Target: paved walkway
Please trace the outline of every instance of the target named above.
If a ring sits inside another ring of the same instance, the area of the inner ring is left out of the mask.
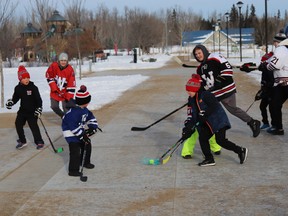
[[[146,157],[155,158],[159,157],[180,138],[182,125],[186,117],[185,108],[145,131],[135,132],[130,130],[132,126],[147,126],[185,103],[187,98],[184,86],[187,80],[195,69],[172,66],[164,69],[121,72],[117,71],[105,72],[102,75],[140,73],[151,77],[147,81],[128,91],[116,101],[94,112],[104,132],[98,133],[92,138],[93,145],[92,162],[97,166],[92,170],[84,169],[84,175],[88,176],[88,182],[81,182],[78,177],[71,177],[67,176],[68,147],[61,134],[60,121],[53,113],[44,113],[43,120],[48,132],[56,147],[64,147],[64,152],[55,154],[49,145],[44,150],[38,151],[31,143],[27,148],[20,150],[15,150],[16,133],[13,124],[15,116],[11,115],[3,115],[0,132],[1,139],[0,152],[0,198],[1,216],[19,215],[50,215],[87,215],[91,216],[116,215],[167,215],[171,216],[194,215],[262,215],[288,215],[287,158],[288,158],[287,135],[281,136],[272,136],[262,131],[258,138],[253,138],[249,127],[239,119],[229,115],[233,127],[228,133],[229,139],[250,149],[246,164],[240,165],[236,154],[223,150],[221,155],[215,157],[216,167],[198,167],[197,163],[202,160],[199,144],[196,147],[194,159],[186,160],[181,158],[180,151],[176,152],[166,165],[152,166],[143,165],[141,160]],[[256,81],[251,81],[245,73],[236,71],[235,78],[238,89],[237,98],[239,106],[245,109],[251,104],[259,85]],[[257,101],[248,112],[254,117],[260,119],[259,109]],[[287,125],[287,109],[285,106],[284,117],[284,125]],[[49,143],[43,130],[42,132],[45,142]],[[31,138],[31,134],[27,128],[27,136]]]

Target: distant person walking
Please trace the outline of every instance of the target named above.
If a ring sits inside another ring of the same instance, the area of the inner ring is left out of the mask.
[[[51,108],[56,114],[62,118],[64,114],[68,111],[69,108],[75,105],[73,100],[75,92],[76,84],[75,75],[74,71],[72,67],[68,62],[68,57],[67,53],[61,53],[58,58],[58,62],[53,62],[49,67],[46,72],[46,78],[48,83],[50,87],[50,92]],[[60,108],[58,103],[62,102],[62,111]]]
[[[257,137],[260,132],[260,121],[255,120],[251,117],[244,111],[236,105],[236,87],[235,83],[233,79],[233,72],[232,67],[228,61],[224,57],[217,53],[209,53],[205,46],[201,45],[197,45],[193,50],[193,54],[195,58],[200,64],[197,69],[197,74],[201,75],[202,83],[202,88],[211,92],[215,95],[215,96],[230,113],[245,122],[249,125],[253,133],[253,137]]]

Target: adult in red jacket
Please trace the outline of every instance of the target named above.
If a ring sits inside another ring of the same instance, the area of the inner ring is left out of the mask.
[[[46,78],[51,90],[50,95],[51,105],[51,109],[58,115],[62,118],[65,113],[67,112],[69,107],[73,106],[74,102],[73,97],[74,99],[75,90],[76,86],[75,75],[74,71],[71,65],[68,64],[68,55],[65,53],[61,53],[58,58],[58,62],[53,62],[49,67],[46,72]],[[62,102],[62,111],[60,108],[58,103]]]

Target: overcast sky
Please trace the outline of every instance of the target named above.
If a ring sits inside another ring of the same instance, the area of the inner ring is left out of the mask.
[[[137,7],[142,8],[148,11],[156,11],[163,8],[172,8],[176,6],[174,5],[180,6],[183,10],[190,9],[194,11],[194,12],[198,12],[202,13],[204,17],[208,17],[212,13],[216,11],[223,14],[230,10],[233,4],[237,5],[235,4],[239,1],[237,0],[186,0],[129,0],[86,0],[86,5],[94,4],[90,2],[100,2],[112,8],[117,6],[119,9],[124,8],[125,5],[131,8]],[[268,14],[276,14],[279,8],[283,16],[284,14],[284,10],[288,8],[288,0],[267,0],[267,4]],[[244,0],[243,3],[244,3],[243,7],[246,10],[247,5],[251,6],[252,3],[256,8],[257,15],[262,15],[265,11],[265,0]]]
[[[162,9],[170,9],[176,6],[180,8],[185,11],[189,9],[198,14],[202,14],[204,18],[208,18],[215,10],[219,14],[223,14],[230,10],[233,4],[237,4],[238,0],[216,0],[218,1],[210,0],[146,0],[84,0],[85,2],[84,8],[91,10],[96,9],[101,3],[110,9],[117,8],[121,13],[126,5],[130,9],[136,8],[140,8],[148,12],[156,12]],[[268,15],[272,16],[276,15],[278,10],[280,10],[282,19],[283,18],[285,9],[288,10],[288,0],[267,0]],[[261,17],[265,11],[265,0],[243,0],[243,10],[246,11],[247,5],[251,6],[253,4],[256,9],[256,14]],[[56,9],[58,9],[60,13],[64,13],[63,2],[68,5],[68,2],[75,2],[75,0],[67,0],[63,1],[55,0],[51,0],[48,2],[53,2],[55,6],[60,7]],[[26,11],[29,4],[30,0],[11,0],[19,3],[19,7],[18,5],[17,11],[23,11],[24,7]]]

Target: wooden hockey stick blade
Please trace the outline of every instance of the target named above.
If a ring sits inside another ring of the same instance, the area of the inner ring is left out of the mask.
[[[133,127],[132,126],[131,131],[143,131],[149,128],[149,126],[147,127]]]
[[[170,154],[167,158],[163,159],[162,160],[162,164],[165,164],[170,160],[171,156]]]
[[[182,67],[193,68],[197,67],[196,66],[188,65],[184,63],[183,65],[182,63]]]

